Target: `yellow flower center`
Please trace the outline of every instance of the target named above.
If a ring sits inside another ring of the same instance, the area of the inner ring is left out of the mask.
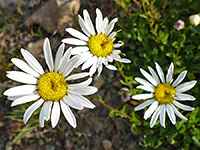
[[[175,87],[173,87],[170,85],[166,83],[161,83],[163,84],[159,84],[155,89],[155,91],[154,95],[156,100],[161,104],[168,104],[172,103],[172,102],[174,99],[174,95],[176,92],[174,88]]]
[[[54,72],[48,72],[41,76],[38,81],[38,86],[37,84],[39,94],[44,100],[49,101],[49,100],[58,101],[62,99],[67,93],[67,85],[66,81],[63,76],[58,73]]]
[[[111,39],[109,39],[106,35],[102,34],[96,34],[98,35],[91,36],[88,42],[88,46],[91,53],[96,56],[99,57],[105,57],[111,54],[113,50],[113,45],[114,45]]]

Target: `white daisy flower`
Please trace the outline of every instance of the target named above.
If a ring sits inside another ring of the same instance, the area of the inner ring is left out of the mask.
[[[66,38],[61,41],[68,44],[70,44],[78,46],[72,49],[72,54],[75,55],[80,58],[76,66],[77,67],[83,63],[82,68],[82,70],[86,69],[90,67],[91,67],[89,71],[91,76],[95,73],[98,68],[98,75],[100,75],[102,71],[102,65],[104,64],[108,69],[113,70],[117,70],[117,68],[113,65],[107,63],[112,62],[114,60],[125,63],[130,63],[131,61],[125,58],[121,58],[119,54],[122,52],[117,48],[122,47],[123,43],[123,42],[119,41],[118,43],[114,43],[116,32],[112,32],[113,29],[115,24],[118,20],[118,18],[113,19],[109,24],[109,22],[108,18],[103,18],[101,11],[97,8],[96,11],[96,32],[95,30],[87,10],[83,10],[83,14],[84,20],[79,14],[78,18],[79,17],[78,21],[81,28],[84,33],[84,34],[72,28],[67,28],[66,31],[70,34],[76,38]]]
[[[180,74],[174,82],[172,77],[174,70],[174,66],[172,62],[170,66],[167,73],[166,79],[165,80],[164,74],[160,66],[156,63],[156,67],[159,77],[157,75],[155,71],[149,66],[148,68],[150,72],[150,74],[145,71],[146,70],[140,69],[141,72],[147,80],[147,81],[141,78],[135,78],[135,80],[141,84],[143,84],[136,87],[136,88],[145,90],[146,91],[151,92],[147,94],[140,94],[132,96],[133,99],[137,100],[144,99],[149,99],[136,107],[135,110],[136,111],[140,110],[150,105],[151,105],[146,111],[144,115],[144,120],[148,119],[152,114],[152,117],[150,123],[150,125],[151,129],[160,115],[160,123],[164,128],[165,126],[165,116],[166,110],[172,124],[176,124],[176,119],[175,114],[179,117],[184,120],[188,119],[182,115],[176,108],[177,107],[183,110],[188,111],[193,111],[195,108],[182,104],[178,101],[194,101],[195,99],[196,98],[191,95],[183,93],[184,92],[189,90],[194,87],[197,81],[193,80],[193,81],[186,82],[179,85],[179,84],[185,77],[187,73],[187,71],[186,70],[180,73]],[[159,79],[160,76],[160,81]]]
[[[48,121],[51,117],[51,124],[53,128],[57,125],[60,117],[60,109],[71,126],[75,128],[77,126],[76,119],[71,110],[70,107],[80,110],[84,108],[84,107],[93,109],[95,106],[86,98],[82,95],[89,95],[97,92],[97,88],[88,85],[92,82],[91,78],[83,82],[74,84],[69,84],[65,81],[70,81],[89,76],[89,73],[84,72],[71,75],[69,75],[74,68],[78,59],[74,57],[70,58],[71,54],[71,47],[64,53],[64,44],[60,45],[55,58],[55,63],[53,62],[52,53],[49,40],[46,37],[43,48],[45,59],[47,65],[49,69],[49,72],[45,72],[42,67],[32,54],[27,51],[28,50],[21,49],[21,52],[25,60],[25,61],[15,58],[11,60],[21,71],[7,71],[7,77],[11,79],[25,84],[19,86],[8,89],[4,93],[4,95],[8,96],[8,99],[13,101],[11,106],[15,106],[21,104],[28,103],[26,102],[36,101],[25,111],[23,118],[25,125],[35,110],[36,111],[41,105],[42,107],[39,116],[40,127],[44,127],[44,120]]]

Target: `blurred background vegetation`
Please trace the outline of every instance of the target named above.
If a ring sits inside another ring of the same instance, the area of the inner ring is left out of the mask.
[[[120,71],[117,75],[121,80],[120,81],[123,86],[128,88],[131,95],[144,92],[141,90],[136,90],[137,83],[134,80],[135,77],[142,77],[139,68],[146,70],[148,65],[155,69],[155,62],[159,63],[165,74],[171,62],[174,62],[175,66],[174,78],[176,78],[181,71],[188,70],[188,73],[184,81],[196,80],[198,81],[195,87],[187,93],[196,97],[196,101],[183,103],[196,108],[193,112],[180,112],[189,119],[186,122],[177,117],[176,125],[172,125],[168,117],[166,120],[166,128],[160,127],[159,120],[151,130],[149,126],[149,119],[145,121],[143,117],[145,110],[134,112],[134,108],[141,102],[131,100],[121,104],[121,113],[114,111],[110,111],[110,116],[119,116],[123,118],[128,118],[123,114],[128,114],[131,118],[126,126],[130,128],[129,132],[137,138],[134,139],[138,146],[137,149],[161,149],[166,150],[171,149],[196,150],[200,148],[200,85],[199,81],[200,75],[200,25],[195,27],[190,25],[188,19],[190,15],[196,14],[200,13],[200,0],[114,0],[110,2],[109,0],[103,0],[102,3],[109,4],[106,10],[110,9],[106,15],[110,18],[116,17],[119,19],[114,30],[122,29],[117,35],[117,40],[123,41],[124,45],[121,49],[132,62],[131,64],[117,64]],[[19,51],[21,47],[29,49],[32,46],[26,44],[49,36],[54,50],[60,43],[55,43],[65,37],[65,31],[58,33],[58,31],[49,33],[41,24],[28,27],[24,26],[24,20],[31,16],[29,11],[22,11],[22,1],[18,1],[14,11],[9,14],[5,14],[0,8],[0,77],[1,93],[7,88],[17,84],[6,79],[5,74],[7,70],[16,69],[9,60],[14,57],[21,58]],[[38,126],[37,112],[24,128],[22,120],[23,113],[29,105],[18,106],[18,108],[7,116],[11,119],[22,123],[18,125],[14,133],[19,133],[18,136],[14,135],[10,136],[14,143],[17,143],[28,131],[32,130]],[[92,1],[81,1],[79,14],[82,14],[82,9],[87,8],[94,21],[95,13],[95,8],[98,7],[102,10],[106,6],[102,4],[96,3],[92,6]],[[185,22],[185,26],[183,30],[178,30],[173,27],[179,19]],[[3,111],[4,107],[10,107],[9,102],[0,94],[1,99],[6,100],[2,102],[1,110]],[[32,9],[33,13],[39,7],[37,3],[43,4],[49,0],[42,1],[36,0],[37,2]],[[77,19],[75,16],[76,22],[73,26],[78,29]],[[117,93],[121,94],[126,91],[121,90]],[[41,53],[36,52],[36,55]],[[43,39],[41,43],[43,44]]]

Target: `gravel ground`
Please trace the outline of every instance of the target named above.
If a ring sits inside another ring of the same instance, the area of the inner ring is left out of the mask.
[[[128,120],[117,117],[109,117],[109,110],[97,102],[93,102],[96,106],[95,110],[84,109],[80,111],[73,110],[76,116],[78,125],[76,129],[74,129],[70,126],[62,115],[60,120],[56,128],[52,129],[48,121],[47,125],[43,128],[38,127],[29,132],[16,144],[12,144],[12,141],[24,126],[24,124],[15,118],[23,117],[16,114],[9,117],[11,112],[16,112],[20,107],[10,108],[11,102],[4,97],[1,97],[0,110],[0,150],[64,150],[62,149],[71,150],[133,150],[138,148],[137,140],[138,142],[138,137],[134,136],[130,131],[130,124]],[[0,33],[0,52],[1,56],[0,63],[1,63],[0,70],[0,92],[2,92],[9,87],[15,86],[17,83],[8,81],[5,76],[5,70],[18,69],[10,64],[10,59],[13,57],[21,57],[19,51],[21,47],[27,49],[37,57],[44,66],[42,50],[43,41],[45,36],[50,37],[52,49],[56,50],[60,42],[63,37],[63,33],[58,33],[56,27],[54,32],[49,32],[48,29],[44,29],[41,22],[27,26],[25,24],[29,18],[50,0],[30,0],[32,1],[24,0],[2,0],[0,3],[0,8],[3,13],[0,16],[0,28],[6,27],[6,33]],[[99,92],[91,97],[97,97],[98,94],[104,99],[106,103],[119,110],[124,104],[117,92],[122,88],[118,77],[116,77],[116,72],[110,71],[104,68],[102,75],[98,77],[94,76],[93,85],[99,88]],[[110,14],[115,6],[114,3],[107,0],[100,1],[82,0],[80,3],[80,7],[79,14],[85,8],[92,12],[95,12],[95,8],[98,7],[106,14]],[[95,13],[91,13],[92,16],[94,19]],[[34,33],[38,33],[34,37]],[[73,23],[71,25],[77,25]],[[131,107],[130,103],[128,107]]]

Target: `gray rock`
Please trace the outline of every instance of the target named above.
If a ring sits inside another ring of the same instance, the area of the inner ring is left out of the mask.
[[[63,144],[59,141],[57,141],[55,142],[56,146],[61,147],[62,145]]]
[[[78,0],[49,0],[41,7],[36,11],[25,21],[25,25],[28,26],[35,24],[39,24],[46,30],[50,33],[52,33],[56,31],[58,31],[61,33],[66,32],[63,30],[67,27],[72,27],[74,24],[76,20],[77,16],[80,6],[80,1]]]
[[[55,150],[56,149],[55,146],[51,145],[47,145],[46,148],[46,150]]]
[[[44,141],[44,140],[40,138],[38,142],[39,145],[42,146],[43,146],[45,142]]]
[[[97,121],[94,123],[94,127],[96,134],[99,134],[100,132],[103,128],[103,123],[99,121]]]

